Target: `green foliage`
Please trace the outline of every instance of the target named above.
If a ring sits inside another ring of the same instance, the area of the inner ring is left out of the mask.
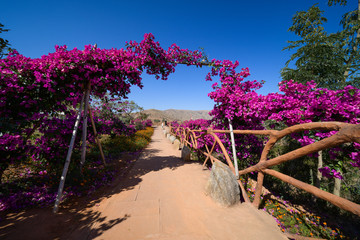
[[[347,4],[347,0],[329,0],[328,3],[329,6],[331,6],[334,4],[335,6],[338,2],[340,5],[346,5]]]
[[[136,130],[140,130],[144,129],[144,126],[141,121],[136,121],[135,124],[135,128]]]
[[[6,56],[7,55],[6,51],[10,51],[11,50],[10,45],[8,41],[9,40],[4,39],[0,37],[0,59]],[[10,30],[8,29],[4,29],[4,25],[0,23],[0,33],[7,32]]]
[[[120,109],[119,114],[120,119],[125,123],[128,124],[132,123],[132,121],[134,121],[136,117],[142,120],[146,120],[147,119],[149,115],[142,112],[145,110],[133,101],[124,101],[120,103],[118,103],[117,109]]]
[[[134,124],[134,121],[138,119],[142,120],[146,120],[149,115],[143,112],[144,109],[138,105],[133,101],[122,101],[118,98],[113,97],[108,94],[107,93],[104,97],[100,98],[95,98],[92,104],[96,109],[100,109],[100,115],[105,119],[114,119],[119,120],[127,125]],[[142,123],[135,123],[136,130],[144,129],[145,127],[138,125]]]
[[[150,115],[151,114],[147,114],[141,111],[140,113],[139,111],[139,118],[142,120],[146,120]]]
[[[359,40],[360,36],[359,27],[360,29],[359,10],[352,11],[344,15],[341,24],[344,30],[334,33],[327,33],[324,29],[323,24],[328,21],[323,15],[324,12],[315,4],[306,11],[299,11],[293,18],[293,24],[288,30],[293,32],[302,39],[295,41],[288,41],[289,45],[283,50],[290,50],[297,49],[296,51],[286,63],[286,65],[281,71],[281,75],[284,80],[292,79],[302,83],[313,80],[321,87],[333,89],[340,89],[347,85],[360,86],[360,69]],[[347,1],[343,0],[329,0],[329,5],[340,3],[340,5],[345,5]],[[295,69],[290,68],[289,63],[295,61]]]
[[[136,133],[130,136],[116,135],[118,136],[104,136],[101,141],[102,141],[104,154],[107,155],[116,156],[124,152],[133,152],[138,151],[144,148],[148,145],[151,140],[151,137],[154,131],[153,127],[147,127],[146,129],[137,131]],[[97,154],[98,149],[97,146],[94,146],[94,150]]]

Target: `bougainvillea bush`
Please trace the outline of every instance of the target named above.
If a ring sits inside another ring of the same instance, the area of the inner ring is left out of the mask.
[[[91,143],[88,150],[87,161],[81,173],[75,171],[68,175],[64,191],[63,199],[68,199],[73,196],[88,196],[101,187],[111,183],[118,175],[124,174],[139,154],[141,149],[145,148],[150,141],[153,132],[153,128],[149,127],[144,130],[137,131],[129,136],[123,135],[118,135],[114,136],[108,135],[103,135],[101,140],[107,164],[107,166],[103,165],[100,156],[97,145]],[[11,167],[5,172],[0,194],[0,211],[14,211],[32,207],[45,207],[51,205],[55,200],[59,178],[53,170],[39,170],[44,168],[44,162],[37,166],[35,161],[21,164],[15,168]],[[122,157],[124,152],[130,157]]]
[[[195,120],[190,120],[182,122],[180,126],[185,129],[190,128],[188,129],[195,130],[205,130],[211,127],[211,121],[209,120],[201,119],[197,119]],[[204,136],[206,137],[198,138],[197,142],[198,144],[198,149],[205,151],[205,144],[210,145],[213,143],[213,138],[209,136]],[[197,132],[196,135],[197,136],[201,135],[201,132]],[[173,125],[176,126],[176,124]]]
[[[116,113],[116,109],[109,109],[108,106],[96,107],[96,99],[101,99],[107,95],[120,100],[126,97],[132,85],[142,87],[142,82],[141,74],[145,72],[152,75],[156,78],[166,80],[169,74],[175,71],[175,66],[179,63],[198,65],[202,57],[200,52],[181,49],[175,43],[165,51],[155,40],[153,34],[145,34],[144,39],[139,43],[131,40],[123,49],[102,49],[89,45],[82,50],[76,49],[68,50],[66,46],[55,46],[55,53],[50,53],[39,58],[28,58],[14,51],[5,58],[0,60],[0,180],[5,170],[30,165],[36,168],[36,178],[44,179],[49,176],[58,176],[65,159],[75,121],[77,110],[83,97],[85,89],[90,88],[90,103],[93,107],[94,122],[100,134],[108,134],[113,137],[130,135],[135,132],[135,125],[125,125]],[[81,131],[83,123],[81,120],[78,134],[75,145],[72,164],[69,169],[69,173],[75,175],[67,179],[76,179],[77,170]],[[88,139],[90,147],[94,142],[90,121],[88,117]],[[35,194],[40,197],[45,193],[42,189]],[[141,122],[142,127],[149,126],[150,122]],[[83,172],[78,177],[82,177],[87,173]],[[32,172],[29,177],[34,177]],[[95,161],[87,164],[95,164]]]
[[[340,90],[331,90],[323,88],[318,88],[314,82],[309,82],[305,84],[297,83],[292,80],[279,82],[280,93],[272,93],[265,95],[258,94],[257,90],[263,87],[264,81],[246,80],[250,75],[249,68],[238,69],[239,63],[226,60],[221,61],[214,59],[208,65],[212,66],[210,73],[205,77],[208,81],[217,80],[212,86],[213,90],[208,96],[215,101],[214,109],[210,113],[213,117],[211,127],[217,129],[229,129],[229,121],[231,121],[234,129],[251,130],[276,129],[280,130],[293,125],[310,122],[329,121],[337,121],[358,124],[360,120],[360,90],[351,86],[346,87]],[[352,167],[359,168],[360,159],[358,142],[350,146],[336,148],[323,152],[326,166],[319,170],[328,178],[343,178],[342,174],[344,162],[348,162]],[[236,135],[237,156],[241,167],[245,168],[258,162],[266,138],[252,135]],[[296,141],[291,141],[289,150],[304,146],[332,135],[336,132],[305,131],[307,132],[290,135]],[[229,154],[232,154],[229,136],[221,138],[227,149]],[[191,124],[186,123],[181,126],[192,129],[204,129],[191,122]],[[213,142],[212,137],[205,141],[210,147]],[[202,126],[206,128],[210,123]],[[314,153],[311,157],[317,157]]]
[[[39,160],[40,156],[48,155],[52,162],[64,158],[64,149],[74,122],[74,109],[79,105],[85,89],[90,82],[91,96],[101,98],[106,94],[123,98],[129,93],[131,84],[142,87],[141,76],[143,72],[154,75],[158,79],[167,79],[168,75],[173,72],[177,63],[185,62],[189,64],[196,64],[202,57],[201,53],[196,51],[183,50],[174,44],[167,51],[161,48],[158,42],[155,42],[152,34],[145,34],[144,40],[138,43],[134,41],[128,42],[125,49],[102,49],[89,45],[83,50],[76,49],[68,50],[66,46],[56,47],[56,51],[35,59],[28,58],[14,51],[5,58],[0,60],[0,121],[1,130],[0,141],[0,155],[4,156],[0,163],[0,175],[12,163],[31,160]],[[40,140],[33,136],[40,130]],[[57,142],[57,138],[66,138],[66,140]]]
[[[355,124],[360,124],[360,90],[351,86],[338,90],[331,90],[323,88],[318,88],[314,82],[303,84],[297,83],[291,80],[282,81],[279,85],[280,93],[271,93],[267,95],[260,95],[256,91],[263,86],[263,82],[245,80],[250,74],[248,68],[244,68],[237,72],[238,62],[212,60],[214,67],[207,77],[208,80],[219,79],[213,85],[213,90],[208,96],[215,101],[215,108],[209,113],[213,116],[214,128],[228,129],[230,119],[235,129],[274,129],[281,130],[287,127],[302,123],[326,121],[337,121]],[[344,145],[331,149],[322,152],[323,161],[323,167],[318,170],[325,176],[323,180],[328,186],[321,184],[321,188],[332,192],[333,178],[342,179],[342,196],[359,203],[360,198],[359,179],[360,147],[358,143]],[[266,138],[248,135],[236,135],[236,143],[239,166],[245,168],[258,162]],[[278,170],[287,173],[291,173],[305,182],[314,184],[318,161],[316,153],[284,164]],[[306,131],[301,133],[293,134],[278,145],[269,157],[274,157],[299,147],[307,145],[332,135],[337,132]],[[291,191],[295,190],[287,185],[280,193],[283,198]],[[313,204],[313,198],[297,191],[297,193]],[[224,140],[227,150],[231,155],[231,145]],[[339,211],[332,209],[337,217],[340,217]],[[350,219],[354,216],[346,215],[345,219]],[[317,206],[319,207],[322,202],[318,199]],[[324,212],[329,213],[329,207]],[[316,170],[310,173],[311,168]],[[324,202],[323,206],[328,205]]]
[[[219,76],[220,81],[213,84],[213,92],[209,93],[209,97],[214,100],[216,105],[210,114],[212,115],[217,127],[221,129],[228,129],[228,118],[232,121],[234,129],[264,129],[267,121],[272,120],[276,123],[281,123],[285,127],[302,123],[324,121],[338,121],[356,124],[360,123],[360,90],[350,86],[340,90],[331,90],[323,88],[317,88],[315,82],[309,82],[306,84],[297,83],[291,80],[279,83],[281,93],[271,93],[267,95],[260,95],[256,91],[263,86],[263,82],[245,80],[250,74],[248,68],[244,68],[237,74],[236,69],[239,63],[228,61],[219,61],[213,60],[213,63],[222,67],[213,68],[212,72],[208,75],[207,79],[211,81],[213,77]],[[241,159],[251,159],[247,164],[251,165],[258,160],[263,147],[263,139],[252,135],[242,135],[237,137],[238,157]],[[346,155],[338,149],[331,150],[329,154],[333,160],[338,156],[349,158],[353,167],[358,167],[360,160],[358,156],[359,145],[355,143],[352,149],[348,149]],[[306,145],[322,138],[329,136],[335,132],[328,133],[316,132],[305,132],[303,135],[299,134],[291,136],[297,140],[299,145]],[[340,178],[342,176],[333,171],[331,176]]]

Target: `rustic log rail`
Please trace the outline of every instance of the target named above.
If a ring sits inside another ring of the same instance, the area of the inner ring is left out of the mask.
[[[262,151],[260,159],[258,163],[245,169],[239,171],[239,176],[252,172],[258,172],[257,182],[253,204],[257,208],[259,207],[264,178],[264,174],[268,174],[296,187],[308,192],[337,206],[340,208],[360,216],[360,205],[343,198],[330,193],[281,173],[275,170],[268,168],[276,165],[299,158],[303,156],[346,143],[350,143],[355,142],[360,143],[360,124],[353,124],[337,122],[313,122],[292,126],[280,131],[276,130],[233,130],[234,134],[261,135],[268,136],[269,138]],[[204,167],[208,160],[212,161],[221,161],[212,155],[216,144],[219,146],[229,167],[235,175],[235,168],[222,142],[216,133],[230,134],[230,130],[215,130],[210,128],[205,130],[192,130],[188,128],[184,128],[180,127],[174,128],[170,126],[170,132],[180,138],[182,144],[193,148],[202,153],[206,156]],[[279,156],[268,160],[268,155],[274,144],[282,138],[290,134],[308,130],[338,131],[337,133],[329,137]],[[214,142],[209,151],[209,147],[205,144],[206,152],[198,148],[198,139],[208,135],[213,136]],[[245,201],[250,202],[247,196],[246,191],[241,181],[238,180]]]

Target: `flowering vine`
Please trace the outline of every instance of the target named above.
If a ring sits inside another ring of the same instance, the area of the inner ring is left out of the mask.
[[[55,46],[55,52],[35,59],[28,58],[14,51],[5,58],[0,60],[0,123],[1,127],[0,140],[0,155],[5,156],[0,163],[0,175],[12,161],[23,161],[29,158],[35,159],[45,155],[54,161],[58,161],[64,157],[63,151],[66,147],[74,120],[74,110],[81,100],[85,86],[90,82],[92,97],[103,97],[106,93],[119,98],[126,98],[132,84],[142,88],[141,75],[144,71],[149,74],[154,75],[156,79],[166,80],[169,74],[175,71],[176,64],[184,62],[197,65],[202,57],[200,52],[181,49],[174,43],[168,50],[164,50],[151,34],[145,34],[144,39],[139,43],[131,40],[123,49],[102,49],[89,45],[85,46],[85,50],[74,49],[68,50],[66,46]],[[124,132],[124,126],[109,119],[94,118],[98,124],[107,125],[119,132]],[[38,128],[42,136],[40,137],[33,136]],[[60,142],[57,138],[63,139]]]

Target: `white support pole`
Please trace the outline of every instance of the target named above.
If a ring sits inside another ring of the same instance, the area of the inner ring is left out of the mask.
[[[234,137],[233,128],[232,124],[230,119],[228,119],[229,121],[229,126],[231,139],[232,145],[233,158],[235,170],[235,174],[237,179],[239,179],[239,173],[238,168],[237,157],[236,153]]]
[[[83,95],[78,112],[73,131],[71,140],[69,146],[66,159],[62,173],[59,186],[53,211],[55,214],[58,210],[58,209],[61,199],[63,191],[65,181],[67,173],[71,158],[73,148],[77,132],[80,121],[82,109],[84,101],[84,95]]]
[[[87,128],[88,110],[89,103],[90,89],[90,81],[87,85],[85,97],[84,115],[83,117],[82,142],[81,156],[81,160],[80,165],[81,163],[81,169],[83,165],[84,165],[86,156],[86,146],[87,132]]]

